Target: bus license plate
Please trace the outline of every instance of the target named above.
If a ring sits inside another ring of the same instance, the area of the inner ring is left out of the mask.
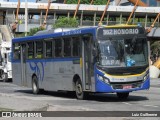
[[[132,87],[132,85],[125,85],[124,84],[123,89],[131,89]]]

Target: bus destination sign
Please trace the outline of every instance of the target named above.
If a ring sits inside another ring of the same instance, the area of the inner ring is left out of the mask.
[[[129,28],[131,29],[103,29],[103,33],[104,37],[106,35],[130,35],[139,34],[139,29],[135,28],[137,29],[133,28]]]

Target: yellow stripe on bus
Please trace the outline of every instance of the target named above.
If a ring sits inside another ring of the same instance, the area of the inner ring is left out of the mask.
[[[119,24],[121,25],[117,25],[107,26],[103,26],[106,28],[117,28],[121,27],[125,28],[132,27],[139,27],[136,25],[131,25]]]

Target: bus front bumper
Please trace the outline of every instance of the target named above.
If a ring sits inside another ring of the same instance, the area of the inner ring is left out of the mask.
[[[149,89],[150,85],[150,79],[149,76],[146,80],[141,82],[142,83],[137,83],[137,86],[132,86],[136,84],[135,83],[119,84],[119,87],[114,87],[117,85],[113,84],[106,83],[97,79],[96,82],[95,86],[96,88],[96,92],[104,92],[108,93],[119,92],[129,92],[141,90]],[[124,87],[126,86],[131,86],[129,87]]]

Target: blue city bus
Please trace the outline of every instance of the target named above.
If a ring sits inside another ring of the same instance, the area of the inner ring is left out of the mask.
[[[38,94],[41,90],[52,91],[71,91],[76,93],[77,99],[85,99],[88,95],[88,93],[116,93],[119,98],[123,99],[128,97],[130,92],[135,91],[149,89],[150,85],[149,70],[149,59],[148,44],[145,30],[143,27],[136,25],[115,25],[113,26],[101,26],[82,28],[77,28],[70,30],[66,30],[45,32],[41,32],[37,35],[20,38],[14,38],[12,41],[12,57],[13,79],[13,83],[18,85],[32,88],[34,94]]]

